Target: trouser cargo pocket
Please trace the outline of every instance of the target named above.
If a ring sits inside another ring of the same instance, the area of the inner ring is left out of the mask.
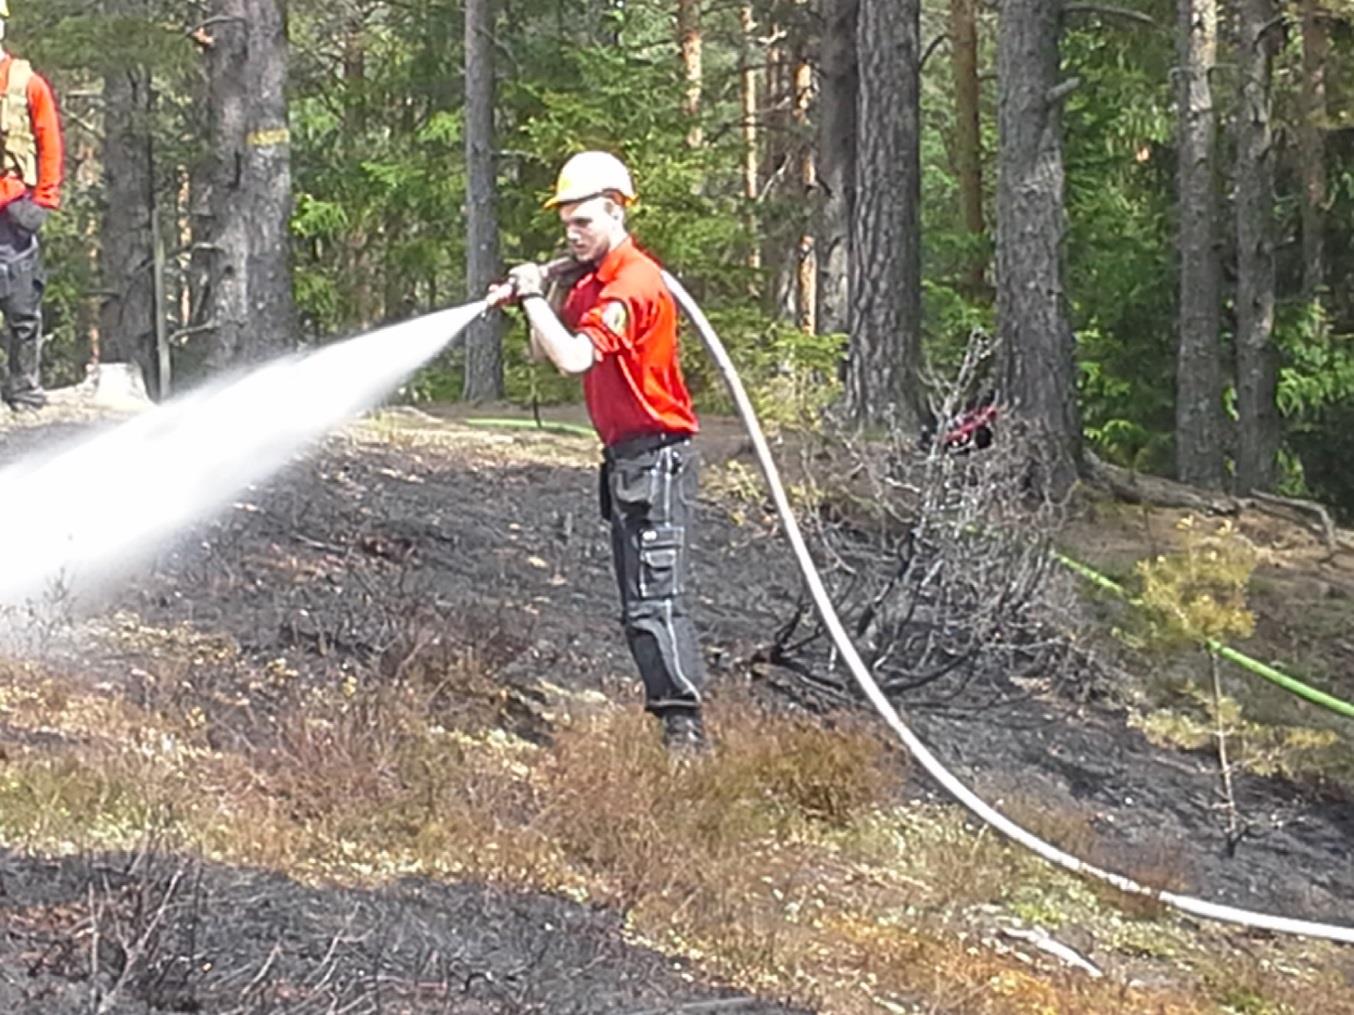
[[[674,526],[656,526],[641,530],[639,546],[638,592],[641,599],[667,599],[683,593],[682,556],[684,540],[684,530]]]

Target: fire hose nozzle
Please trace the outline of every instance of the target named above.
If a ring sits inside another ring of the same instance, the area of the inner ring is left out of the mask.
[[[566,255],[538,265],[546,281],[551,281],[562,277],[578,267],[579,263],[573,256]],[[490,308],[501,306],[513,301],[516,295],[512,281],[506,281],[490,288],[485,300]]]

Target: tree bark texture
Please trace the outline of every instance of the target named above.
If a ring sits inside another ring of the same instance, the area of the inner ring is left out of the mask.
[[[950,28],[955,107],[954,155],[962,220],[973,246],[966,270],[966,282],[971,292],[981,291],[985,284],[986,258],[982,245],[985,233],[983,192],[980,105],[980,87],[978,66],[977,0],[950,0]]]
[[[817,255],[812,219],[807,219],[799,241],[799,253],[797,291],[798,327],[809,335],[817,332],[818,296],[818,278]],[[797,133],[806,139],[811,133],[809,112],[813,99],[813,72],[807,56],[802,53],[798,57],[795,74],[795,107],[794,122]],[[817,170],[814,146],[805,139],[801,144],[798,156],[798,180],[806,201],[811,201],[817,190]]]
[[[1215,0],[1178,0],[1179,24],[1178,112],[1179,126],[1178,177],[1180,296],[1175,429],[1177,474],[1180,481],[1217,490],[1223,481],[1223,418],[1221,408],[1220,317],[1220,268],[1218,251],[1216,166],[1217,124],[1210,77],[1216,64],[1218,18]]]
[[[1075,340],[1068,317],[1063,279],[1062,244],[1066,227],[1060,72],[1059,39],[1061,20],[1059,5],[1042,0],[1002,0],[998,42],[999,133],[996,254],[998,330],[1001,344],[1000,396],[1013,412],[1032,425],[1046,473],[1037,478],[1048,493],[1062,494],[1074,480],[1081,466],[1081,431],[1076,392]]]
[[[1326,285],[1326,257],[1324,229],[1328,200],[1325,133],[1328,119],[1326,78],[1329,54],[1328,17],[1318,0],[1301,0],[1302,65],[1301,116],[1298,127],[1298,143],[1302,184],[1301,213],[1304,297],[1309,300],[1316,299]]]
[[[287,52],[284,0],[215,0],[212,6],[211,44],[207,49],[209,109],[212,121],[210,219],[210,267],[207,312],[212,328],[206,363],[212,369],[264,359],[296,345],[295,310],[292,297],[289,221],[292,207],[289,139],[286,102]]]
[[[790,39],[795,27],[771,21],[767,34],[764,106],[766,180],[764,186],[767,198],[773,203],[784,204],[786,184],[796,157],[796,140],[793,135],[792,115],[794,104],[793,50]],[[798,242],[800,235],[795,218],[790,213],[764,216],[762,233],[763,257],[771,289],[769,311],[780,320],[793,320],[797,318],[798,276]]]
[[[740,22],[742,43],[740,74],[741,134],[743,146],[742,170],[743,192],[747,205],[749,236],[753,239],[748,248],[748,267],[759,270],[762,264],[761,251],[756,238],[761,234],[756,206],[760,195],[760,132],[758,128],[759,111],[755,49],[755,18],[752,4],[748,2],[740,6]]]
[[[892,424],[914,430],[920,421],[919,369],[921,352],[920,175],[920,0],[859,0],[856,41],[859,64],[858,133],[855,203],[852,215],[849,320],[850,342],[845,374],[845,408],[855,422],[866,425]]]
[[[687,135],[687,145],[694,148],[701,146],[703,134],[699,120],[701,108],[703,82],[701,0],[678,0],[677,11],[677,35],[685,83],[684,104],[683,112],[690,124]]]
[[[848,328],[849,302],[849,253],[856,170],[858,69],[855,38],[859,0],[823,0],[823,17],[817,109],[817,137],[819,206],[816,241],[818,272],[818,330],[823,333],[845,333]]]
[[[151,217],[155,212],[151,122],[152,108],[151,77],[146,67],[132,64],[109,71],[104,78],[105,119],[102,153],[105,199],[100,227],[99,254],[105,296],[99,313],[100,359],[107,362],[137,363],[151,390],[156,390],[154,369],[155,315],[153,280],[153,243]]]
[[[1272,64],[1277,41],[1274,0],[1241,0],[1237,32],[1237,62],[1241,86],[1236,124],[1236,177],[1235,204],[1237,248],[1236,319],[1236,376],[1238,435],[1235,469],[1237,494],[1273,488],[1282,431],[1276,403],[1278,355],[1274,342],[1275,284],[1274,229],[1274,140],[1272,128]]]
[[[347,148],[346,156],[356,164],[361,159],[368,125],[365,90],[367,81],[367,29],[360,12],[353,11],[344,19],[342,40],[341,71],[346,96],[342,106],[345,125],[344,142]],[[370,251],[371,238],[364,222],[354,221],[348,226],[343,240],[344,270],[352,285],[348,296],[353,318],[359,328],[368,328],[377,317],[373,287],[374,273]]]
[[[496,193],[497,189],[494,148],[494,77],[493,0],[466,0],[465,7],[466,93],[465,151],[467,167],[467,284],[471,300],[481,297],[500,270]],[[467,330],[463,396],[469,400],[497,399],[503,395],[502,314],[490,314]]]

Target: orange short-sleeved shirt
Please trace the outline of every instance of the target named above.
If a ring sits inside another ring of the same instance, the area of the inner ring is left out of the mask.
[[[589,336],[598,360],[583,377],[585,400],[592,420],[604,444],[610,446],[629,439],[652,434],[677,433],[694,434],[699,428],[678,362],[677,323],[674,300],[662,281],[658,264],[627,238],[573,285],[561,311],[561,320],[571,331]]]

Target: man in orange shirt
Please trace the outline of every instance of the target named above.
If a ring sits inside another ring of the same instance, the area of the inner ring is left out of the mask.
[[[645,686],[646,708],[662,721],[665,742],[674,750],[700,750],[706,745],[700,705],[705,670],[684,595],[697,486],[696,462],[690,440],[699,428],[678,362],[676,307],[655,261],[637,247],[625,227],[625,208],[637,196],[629,172],[619,160],[606,152],[585,152],[571,158],[561,170],[549,207],[557,207],[571,253],[583,270],[557,310],[544,297],[545,278],[539,265],[523,264],[509,272],[509,284],[490,297],[494,305],[519,301],[529,321],[533,356],[550,360],[563,372],[582,376],[586,406],[605,448],[600,480],[602,512],[611,527],[613,561],[621,599],[623,629]]]
[[[49,84],[34,72],[28,61],[13,57],[0,48],[0,271],[0,310],[7,324],[6,354],[8,371],[0,396],[14,411],[39,409],[47,403],[39,375],[42,338],[41,302],[46,278],[40,256],[38,234],[48,214],[59,206],[63,167],[63,142],[56,104]],[[0,42],[9,16],[8,0],[0,0]]]

